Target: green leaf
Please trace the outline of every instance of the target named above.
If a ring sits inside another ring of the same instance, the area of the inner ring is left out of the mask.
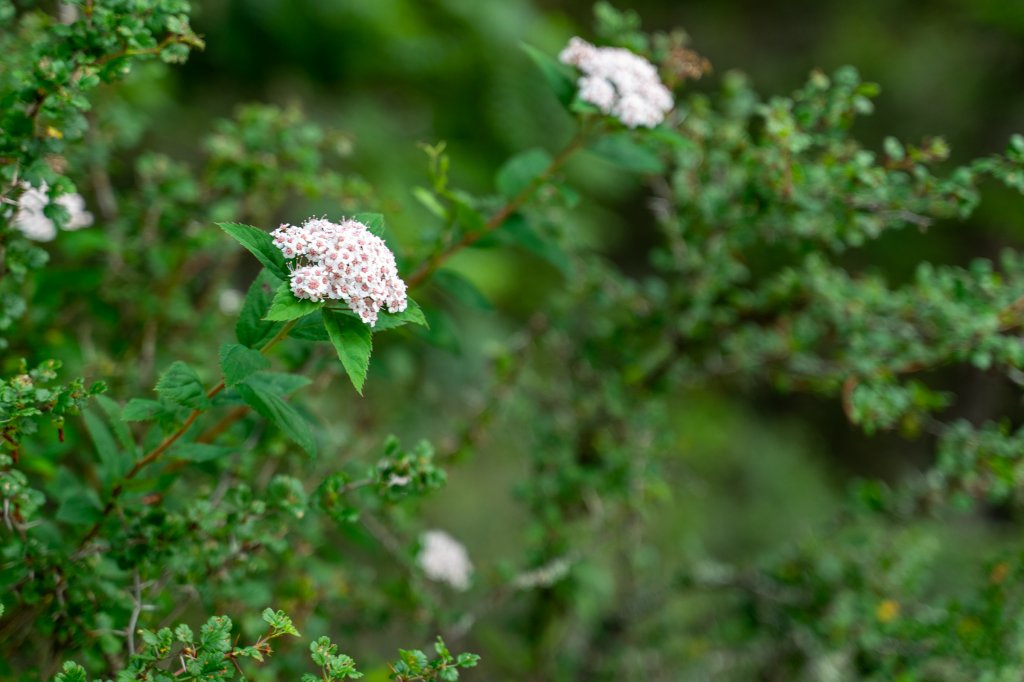
[[[73,662],[65,662],[62,668],[62,671],[55,676],[54,682],[88,682],[86,670],[78,664]]]
[[[130,467],[131,458],[119,448],[112,435],[103,420],[90,410],[83,410],[83,418],[87,430],[95,446],[100,464],[101,477],[105,483],[110,483],[123,475]]]
[[[259,352],[242,345],[234,344],[223,344],[220,350],[220,362],[226,386],[233,386],[256,372],[270,367],[270,362]]]
[[[259,414],[273,423],[291,440],[299,445],[311,456],[316,456],[316,444],[311,432],[310,425],[294,408],[273,392],[266,389],[258,384],[251,384],[252,376],[244,382],[237,385],[236,389],[243,400]]]
[[[156,390],[161,397],[177,404],[194,409],[206,409],[210,404],[205,390],[195,370],[185,363],[177,360],[170,367],[161,377],[157,383]]]
[[[373,328],[374,332],[396,328],[408,323],[428,327],[429,326],[422,310],[418,304],[411,299],[408,299],[406,309],[399,313],[390,313],[383,310],[378,314],[378,318]]]
[[[383,214],[377,213],[359,213],[352,216],[352,219],[364,224],[369,230],[373,234],[383,239],[386,228]]]
[[[633,172],[652,174],[659,174],[664,172],[666,166],[656,152],[640,143],[635,139],[633,133],[622,132],[600,137],[587,148],[590,152],[620,167]]]
[[[413,196],[429,211],[437,217],[443,220],[447,220],[449,213],[434,193],[425,188],[417,186],[412,189]]]
[[[368,368],[372,347],[372,330],[358,318],[325,311],[324,317],[325,327],[329,337],[336,350],[344,368],[357,391],[361,394]]]
[[[123,411],[121,407],[117,402],[106,396],[102,395],[97,395],[95,399],[107,416],[115,435],[123,448],[130,452],[136,451],[136,444],[130,430],[124,422],[123,417]]]
[[[219,459],[234,452],[234,448],[203,443],[193,442],[184,443],[179,441],[171,448],[170,453],[173,457],[195,462],[205,462]]]
[[[546,53],[526,43],[522,43],[521,46],[528,56],[539,68],[546,82],[563,106],[568,107],[571,103],[576,92],[576,81],[572,70],[554,59]]]
[[[325,305],[323,301],[317,302],[296,298],[287,283],[282,283],[277,290],[269,311],[264,319],[270,321],[287,321],[300,318],[318,310]]]
[[[508,218],[502,228],[493,233],[494,240],[501,244],[514,245],[533,253],[551,264],[565,275],[569,274],[569,258],[553,239],[544,237],[520,214],[514,214]]]
[[[133,398],[126,404],[121,413],[121,419],[127,422],[138,421],[146,421],[151,420],[163,414],[167,411],[164,405],[158,401],[145,399]]]
[[[289,274],[284,255],[273,243],[273,239],[267,232],[251,226],[234,223],[217,223],[221,228],[235,239],[248,250],[275,276],[282,280],[288,280]]]
[[[262,269],[250,287],[243,303],[235,329],[237,339],[241,344],[253,348],[258,348],[275,334],[282,325],[272,322],[268,322],[263,319],[269,310],[278,281],[268,270]]]
[[[498,171],[496,177],[496,185],[499,192],[508,199],[512,199],[518,196],[536,182],[539,177],[549,168],[553,160],[551,156],[545,149],[535,148],[520,153],[509,159]]]
[[[82,491],[65,499],[57,511],[56,520],[73,524],[93,524],[102,517],[102,505],[96,492],[91,489],[83,489]]]
[[[436,271],[432,277],[433,281],[445,291],[464,304],[483,310],[493,310],[492,304],[473,282],[457,271],[447,268]]]
[[[261,390],[270,391],[280,396],[285,396],[313,382],[306,376],[281,372],[263,371],[254,374],[246,379],[246,383]]]
[[[301,318],[293,328],[289,334],[290,337],[302,340],[320,342],[324,342],[329,340],[326,331],[324,327],[322,314],[318,313]]]

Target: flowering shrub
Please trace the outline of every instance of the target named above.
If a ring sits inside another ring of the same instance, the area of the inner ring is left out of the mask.
[[[1024,565],[1015,546],[971,559],[952,590],[942,579],[935,519],[977,519],[993,508],[1011,518],[1020,509],[1024,438],[1011,406],[972,412],[955,372],[986,376],[1018,400],[1024,361],[1024,260],[1015,248],[962,265],[922,262],[902,280],[862,266],[872,244],[908,228],[926,233],[971,216],[988,187],[1024,191],[1024,137],[1012,136],[1007,151],[952,167],[941,139],[913,146],[889,137],[874,151],[852,133],[879,91],[850,68],[812,75],[795,94],[763,99],[735,72],[701,92],[694,83],[711,67],[680,32],[644,34],[635,15],[597,4],[599,47],[573,37],[558,57],[531,46],[524,49],[572,133],[559,151],[530,148],[505,161],[485,194],[458,185],[445,144],[425,144],[425,185],[403,191],[421,207],[414,221],[347,166],[357,139],[306,120],[299,107],[243,106],[181,158],[143,147],[149,116],[138,92],[205,44],[192,30],[185,0],[83,0],[61,3],[57,16],[0,0],[0,202],[0,325],[4,346],[0,395],[0,678],[86,680],[358,679],[456,680],[480,663],[480,679],[1018,679],[1024,667],[1021,640]],[[754,434],[738,466],[727,470],[729,420],[713,413],[722,396],[767,395],[830,405],[857,432],[915,440],[926,451],[927,469],[902,481],[858,481],[843,502],[814,508],[812,529],[770,537],[770,518],[796,499],[761,508],[740,557],[717,552],[715,524],[683,543],[670,520],[688,513],[721,519],[742,505],[764,468],[786,463],[771,435]],[[586,168],[599,164],[642,182],[651,200],[630,231],[652,239],[648,262],[624,263],[587,234]],[[532,271],[516,281],[513,304],[482,291],[457,263],[469,253],[530,253]],[[431,519],[434,502],[486,529],[473,543]],[[483,460],[474,507],[462,503],[455,478]],[[559,281],[543,298],[530,285],[544,276]],[[498,477],[513,480],[514,503],[498,493]],[[400,637],[420,646],[390,655]]]

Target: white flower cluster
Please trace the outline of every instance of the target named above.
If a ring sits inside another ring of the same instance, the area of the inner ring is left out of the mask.
[[[368,325],[375,324],[380,309],[386,306],[388,311],[394,313],[403,311],[407,308],[406,285],[399,277],[394,256],[383,240],[371,233],[366,225],[354,220],[345,220],[338,224],[320,218],[310,218],[300,226],[282,225],[272,233],[275,246],[281,250],[286,259],[293,260],[290,282],[291,290],[297,298],[318,301],[329,299],[342,300]]]
[[[49,202],[47,184],[43,182],[39,188],[23,185],[24,190],[19,199],[13,225],[28,238],[35,241],[52,241],[56,236],[58,231],[54,222],[43,213]],[[85,202],[81,195],[73,193],[59,196],[53,202],[64,207],[70,215],[69,221],[63,226],[67,230],[76,230],[93,225],[93,215],[85,209]]]
[[[623,48],[598,48],[578,37],[573,37],[559,56],[561,62],[577,67],[584,74],[578,81],[580,99],[595,105],[606,114],[614,116],[629,128],[644,127],[653,127],[661,123],[674,104],[671,92],[661,81],[656,68],[649,61]]]
[[[473,567],[465,547],[446,532],[439,530],[431,530],[421,534],[421,549],[417,562],[429,579],[450,584],[455,590],[464,591],[469,588]]]

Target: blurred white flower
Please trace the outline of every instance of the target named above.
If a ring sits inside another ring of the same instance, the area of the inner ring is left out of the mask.
[[[464,591],[469,588],[473,567],[465,547],[446,532],[439,530],[428,530],[421,535],[421,550],[418,557],[418,564],[428,578],[435,581],[447,583],[457,590]]]
[[[220,291],[218,298],[218,306],[221,312],[228,316],[232,316],[236,314],[241,310],[244,300],[244,296],[239,290],[231,288],[227,288]]]
[[[57,236],[57,228],[54,222],[43,213],[49,202],[47,183],[42,183],[39,188],[23,185],[24,190],[19,198],[13,225],[28,238],[37,241],[51,241]],[[75,230],[90,226],[93,222],[93,215],[85,209],[85,202],[81,195],[74,193],[59,196],[53,201],[67,210],[70,216],[69,220],[64,226],[64,230]]]
[[[385,307],[392,313],[404,311],[407,305],[406,284],[399,278],[394,256],[383,240],[371,233],[366,225],[354,220],[344,220],[339,225],[323,219],[310,218],[300,226],[282,225],[272,233],[274,243],[286,258],[293,261],[290,282],[291,288],[296,297],[316,301],[328,299],[343,300],[368,326],[375,323],[380,309]]]
[[[513,580],[512,585],[517,589],[524,590],[542,587],[549,587],[567,576],[571,567],[571,562],[565,558],[559,558],[549,563],[530,571],[520,574]]]
[[[411,482],[411,476],[405,475],[391,474],[387,482],[388,487],[403,487],[407,485]]]
[[[645,59],[623,48],[599,48],[575,36],[559,56],[562,62],[576,67],[584,74],[578,81],[580,99],[597,106],[603,113],[614,116],[629,128],[644,127],[653,127],[661,123],[674,105],[671,93],[661,81],[656,68]]]

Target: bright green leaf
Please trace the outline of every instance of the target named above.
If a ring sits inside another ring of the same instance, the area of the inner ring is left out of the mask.
[[[357,318],[332,312],[325,312],[324,318],[325,326],[329,337],[336,350],[344,368],[357,391],[362,395],[362,388],[367,374],[372,347],[372,329]]]
[[[236,344],[223,344],[220,350],[220,362],[226,386],[233,386],[255,372],[269,368],[270,362],[258,351]]]
[[[295,409],[276,394],[258,385],[252,385],[249,381],[252,377],[248,380],[237,385],[236,389],[243,400],[259,414],[273,423],[291,440],[296,443],[312,456],[316,455],[316,444],[312,434],[310,425]]]
[[[269,311],[264,319],[270,321],[287,321],[300,318],[316,311],[325,305],[323,301],[317,302],[296,298],[287,283],[282,283],[276,292]]]
[[[217,223],[220,227],[254,255],[270,272],[281,280],[287,280],[289,276],[287,265],[283,254],[273,243],[273,239],[267,232],[251,226],[234,223]]]
[[[161,397],[177,404],[194,409],[204,409],[210,405],[204,388],[195,370],[185,363],[177,360],[170,367],[160,378],[155,389]]]

